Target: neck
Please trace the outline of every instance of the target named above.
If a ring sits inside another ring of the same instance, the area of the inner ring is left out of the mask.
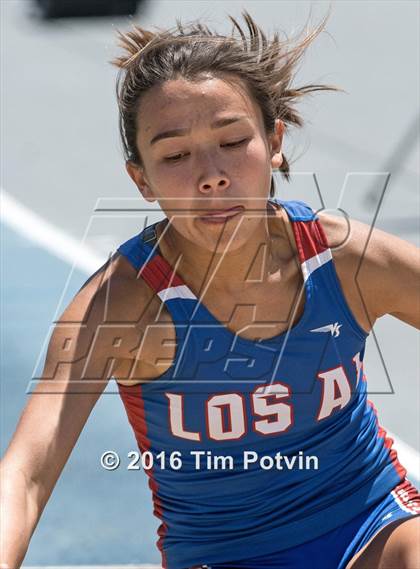
[[[269,280],[274,270],[279,268],[274,258],[273,236],[270,232],[268,217],[263,217],[257,229],[247,241],[238,248],[232,251],[227,247],[227,251],[219,252],[213,252],[203,248],[185,238],[170,225],[160,238],[161,231],[158,231],[159,246],[162,254],[179,275],[198,292],[211,287],[212,291],[236,295]],[[271,219],[272,214],[269,210],[267,214]]]

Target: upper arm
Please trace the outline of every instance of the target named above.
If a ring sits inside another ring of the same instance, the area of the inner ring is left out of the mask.
[[[379,293],[376,302],[376,309],[380,316],[387,313],[419,329],[420,328],[420,251],[415,245],[390,234],[381,231],[376,234],[376,240],[380,239],[381,248],[378,244],[378,254],[383,254],[384,262],[376,262],[375,266],[380,265],[376,272],[379,283],[378,289]]]
[[[420,275],[420,251],[415,245],[389,233],[376,229],[354,219],[349,219],[349,227],[345,219],[331,216],[322,213],[319,217],[333,255],[341,261],[349,278],[353,279],[359,295],[371,322],[386,314],[390,314],[411,325],[420,328],[420,297],[419,293]]]
[[[36,493],[36,502],[43,508],[94,406],[112,375],[112,368],[109,364],[108,353],[110,349],[107,318],[109,310],[109,288],[102,275],[98,274],[76,296],[55,324],[49,343],[42,376],[33,390],[19,420],[16,430],[3,459],[3,468],[18,470],[24,474],[29,485]],[[128,349],[136,342],[134,335],[128,340],[127,327],[119,331]]]

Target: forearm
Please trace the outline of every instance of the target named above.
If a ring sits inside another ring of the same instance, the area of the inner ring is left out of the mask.
[[[0,541],[0,569],[16,569],[21,566],[27,551],[31,537],[38,522],[41,512],[27,479],[21,471],[13,471],[2,469],[0,473],[1,497],[0,516],[1,520]]]

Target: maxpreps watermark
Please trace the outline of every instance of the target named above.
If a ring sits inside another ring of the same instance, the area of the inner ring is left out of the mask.
[[[196,450],[187,452],[176,451],[168,452],[163,451],[154,455],[151,451],[142,452],[130,451],[127,455],[127,462],[125,466],[127,470],[137,470],[164,469],[180,470],[185,467],[189,470],[248,470],[258,468],[265,470],[319,470],[319,458],[315,455],[306,455],[301,451],[294,455],[283,455],[280,451],[273,455],[261,455],[255,451],[246,450],[238,456],[216,454],[211,451],[202,451]],[[120,457],[117,452],[109,450],[104,452],[100,458],[101,466],[107,470],[115,470],[122,466]]]

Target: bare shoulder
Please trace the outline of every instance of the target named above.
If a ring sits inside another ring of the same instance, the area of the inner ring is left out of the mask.
[[[360,257],[366,255],[369,260],[381,259],[383,254],[398,256],[400,246],[411,248],[414,252],[419,250],[414,245],[396,236],[352,218],[327,214],[321,211],[317,214],[328,239],[330,248],[336,252],[340,251],[340,255],[356,254]]]
[[[417,325],[419,319],[418,312],[418,289],[420,276],[419,249],[411,243],[399,237],[368,225],[355,219],[330,215],[320,212],[318,217],[332,253],[336,269],[343,289],[350,297],[350,303],[357,304],[356,310],[360,315],[360,307],[365,315],[362,319],[371,327],[376,319],[386,314],[390,314],[410,324]]]
[[[120,360],[131,358],[154,303],[153,293],[125,258],[115,254],[112,259],[106,263],[87,280],[61,315],[54,327],[48,350],[44,376],[50,379],[56,375],[58,362],[71,364],[74,374],[80,379],[93,377],[103,381],[112,376],[113,371],[107,364],[111,357],[114,369]]]
[[[68,319],[72,321],[85,322],[96,315],[102,322],[138,322],[143,314],[145,306],[149,303],[153,296],[153,291],[148,287],[143,279],[138,277],[138,272],[123,256],[116,254],[88,279],[78,292],[61,317],[62,322]]]

